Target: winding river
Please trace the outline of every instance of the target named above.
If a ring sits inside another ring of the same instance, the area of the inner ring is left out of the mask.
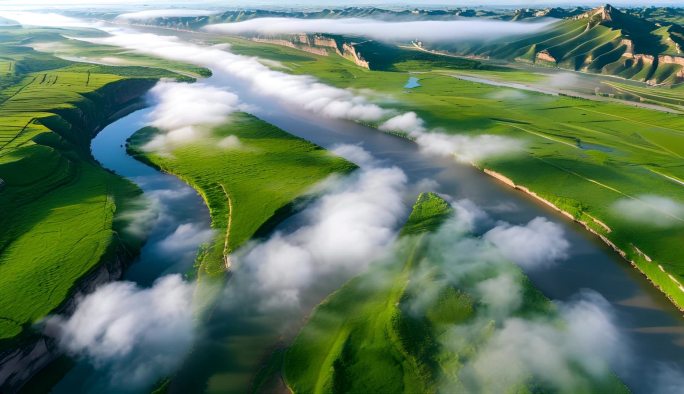
[[[102,166],[132,181],[144,191],[146,202],[136,214],[143,218],[147,225],[147,240],[141,249],[140,254],[127,270],[123,279],[134,282],[142,287],[148,287],[158,278],[168,274],[188,272],[192,267],[201,238],[192,238],[181,245],[177,243],[170,248],[167,241],[181,235],[185,229],[191,229],[196,232],[211,233],[208,209],[197,192],[189,186],[175,177],[158,171],[136,160],[127,154],[125,146],[128,137],[145,125],[150,108],[136,111],[108,125],[92,140],[91,153]],[[93,392],[106,392],[108,384],[102,375],[86,362],[79,362],[52,390],[58,393]]]
[[[559,264],[525,271],[536,286],[553,300],[568,301],[583,289],[592,289],[605,297],[614,308],[619,328],[629,341],[633,363],[618,373],[635,392],[650,392],[664,365],[677,369],[684,365],[684,320],[672,305],[641,275],[611,249],[581,227],[550,208],[468,166],[444,158],[426,155],[412,142],[351,122],[325,118],[299,110],[253,91],[241,81],[226,75],[216,74],[205,82],[237,93],[253,114],[291,133],[327,148],[340,144],[359,144],[386,165],[400,167],[414,186],[426,178],[438,182],[436,191],[458,199],[468,198],[483,208],[496,220],[504,220],[514,224],[523,224],[538,216],[544,216],[562,226],[571,245],[570,257]],[[218,307],[202,331],[202,335],[193,352],[169,386],[176,392],[246,392],[258,368],[270,352],[287,341],[278,324],[272,324],[283,316],[261,316],[248,305]],[[184,272],[192,262],[171,260],[159,250],[160,243],[184,224],[208,228],[208,211],[198,195],[175,177],[160,173],[129,157],[125,151],[125,139],[142,125],[148,110],[141,110],[112,123],[95,138],[92,145],[93,155],[102,165],[135,182],[158,203],[160,213],[139,259],[128,271],[126,278],[148,286],[157,277],[172,272]],[[86,364],[80,364],[55,387],[57,392],[87,391],[98,374]],[[282,223],[281,227],[297,225],[296,216]],[[317,289],[321,298],[333,288]],[[241,278],[237,275],[228,282],[229,287]],[[301,321],[307,310],[300,316],[292,316],[291,320]]]

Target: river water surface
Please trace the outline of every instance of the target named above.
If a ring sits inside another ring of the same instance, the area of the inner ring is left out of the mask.
[[[326,148],[332,148],[339,144],[359,144],[387,166],[397,166],[403,170],[414,185],[425,179],[435,180],[438,184],[436,191],[457,199],[468,198],[483,208],[496,220],[502,220],[515,224],[524,224],[538,216],[544,216],[561,225],[571,246],[569,259],[548,267],[525,270],[527,274],[538,288],[552,300],[569,301],[584,289],[594,290],[607,299],[615,310],[618,327],[627,339],[631,351],[632,367],[620,371],[621,376],[635,392],[651,392],[664,367],[679,370],[684,363],[684,321],[676,308],[641,275],[611,249],[579,225],[547,206],[516,190],[502,184],[472,167],[458,163],[450,159],[425,154],[412,142],[348,121],[329,119],[302,111],[255,92],[238,79],[218,73],[206,82],[237,92],[242,101],[250,105],[253,114],[290,133],[306,139]],[[222,361],[227,364],[236,363],[235,368],[218,368],[221,372],[209,374],[207,388],[215,388],[220,391],[242,392],[240,385],[222,384],[244,372],[244,353],[246,349],[236,352],[228,352],[234,359]],[[250,338],[245,332],[255,328],[253,312],[247,312],[250,324],[240,327],[227,322],[246,321],[237,317],[235,310],[229,310],[226,315],[214,320],[214,331],[220,336],[232,331],[232,341]],[[189,363],[186,377],[201,375],[212,368],[206,363],[196,359],[197,364]],[[251,352],[272,350],[272,344],[256,345],[245,345]],[[254,342],[261,343],[264,333],[250,337]],[[184,388],[194,387],[179,385]]]
[[[557,264],[525,271],[533,283],[552,300],[567,301],[584,289],[594,290],[607,299],[614,308],[619,328],[629,341],[633,365],[618,372],[635,392],[650,392],[663,367],[678,369],[684,364],[684,320],[672,305],[642,276],[612,250],[583,228],[552,209],[498,182],[475,169],[446,158],[426,155],[414,143],[352,122],[330,119],[304,112],[253,91],[243,81],[218,73],[204,82],[237,93],[253,114],[295,135],[327,148],[342,144],[358,144],[387,166],[396,166],[403,170],[414,185],[426,179],[437,181],[436,191],[458,199],[470,199],[489,213],[494,220],[502,220],[515,224],[524,224],[538,216],[544,216],[561,225],[571,246],[569,259]],[[171,389],[178,392],[246,392],[263,358],[288,339],[276,322],[284,317],[259,315],[248,302],[240,305],[219,306],[202,331],[199,342],[183,367],[173,379]],[[160,241],[177,231],[180,225],[190,223],[208,228],[208,212],[198,195],[182,182],[171,176],[159,173],[127,156],[123,145],[126,138],[141,126],[145,118],[145,110],[133,113],[105,128],[92,143],[92,154],[106,167],[132,180],[161,205],[162,219],[157,221],[139,259],[128,272],[127,278],[147,286],[157,277],[170,272],[183,272],[193,262],[169,260],[158,248]],[[56,386],[57,392],[85,391],[97,374],[90,366],[80,365]],[[280,229],[296,226],[297,216],[282,223]],[[334,288],[316,289],[321,299]],[[300,322],[309,309],[289,318]],[[229,287],[240,279],[239,272],[227,282]]]
[[[202,199],[196,191],[175,177],[158,171],[136,160],[127,154],[125,146],[128,137],[145,125],[150,109],[143,109],[132,113],[108,125],[92,141],[91,152],[102,166],[132,181],[144,191],[145,199],[140,210],[133,213],[146,225],[147,240],[140,252],[139,256],[125,272],[124,280],[132,281],[142,287],[148,287],[158,278],[168,274],[188,272],[192,267],[201,238],[187,240],[180,246],[168,247],[169,240],[183,236],[183,230],[190,229],[193,233],[200,232],[211,233],[209,212]],[[80,392],[106,392],[110,388],[106,378],[102,372],[95,369],[87,362],[80,362],[54,387],[53,392],[69,394]]]

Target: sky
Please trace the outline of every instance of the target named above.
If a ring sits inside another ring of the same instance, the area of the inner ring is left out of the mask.
[[[419,6],[438,6],[454,8],[461,6],[480,6],[487,5],[494,6],[539,7],[565,5],[583,5],[594,6],[604,4],[607,0],[490,0],[485,2],[476,0],[461,0],[455,1],[433,0],[298,0],[285,2],[274,0],[228,0],[218,1],[214,0],[198,1],[182,0],[178,1],[148,0],[143,2],[142,7],[151,8],[158,6],[210,6],[223,8],[240,7],[277,7],[281,8],[314,7],[326,7],[367,6],[375,5],[388,7],[389,6],[408,7]],[[105,6],[132,6],[141,7],[141,0],[0,0],[0,6],[26,7],[33,6],[78,6],[82,7]],[[637,0],[613,0],[608,2],[616,6],[673,5],[684,6],[681,0],[665,0],[659,1]]]

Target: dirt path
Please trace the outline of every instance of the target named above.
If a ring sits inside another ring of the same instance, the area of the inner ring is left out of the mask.
[[[229,251],[229,245],[230,233],[232,225],[233,207],[232,200],[224,185],[220,184],[228,203],[228,207],[227,224],[224,239],[223,258],[226,271],[228,271],[232,264],[230,260]]]

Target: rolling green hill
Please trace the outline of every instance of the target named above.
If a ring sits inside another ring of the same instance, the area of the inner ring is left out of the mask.
[[[461,44],[443,44],[434,48],[465,54],[475,54],[488,57],[533,63],[538,65],[565,68],[573,70],[607,74],[654,84],[675,84],[684,81],[684,28],[676,24],[658,24],[621,11],[609,5],[605,5],[579,15],[555,22],[547,30],[510,41],[501,41],[469,47]]]

